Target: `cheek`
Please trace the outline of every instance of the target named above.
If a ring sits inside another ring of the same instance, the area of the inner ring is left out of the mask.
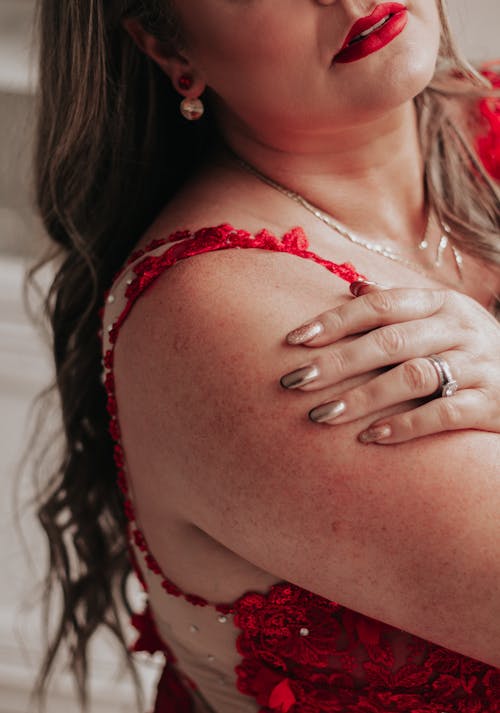
[[[284,112],[288,117],[300,111],[301,107],[321,97],[320,91],[325,85],[326,69],[321,67],[316,44],[310,41],[306,43],[307,31],[283,33],[282,24],[279,28],[268,25],[265,32],[259,31],[249,33],[222,33],[211,38],[210,46],[198,47],[200,62],[205,69],[210,87],[221,100],[240,116],[247,116],[262,112],[268,115],[264,120],[268,121]]]
[[[212,77],[215,71],[219,76],[224,70],[228,75],[240,70],[243,77],[254,72],[276,69],[293,61],[294,47],[305,44],[307,36],[311,44],[312,27],[308,28],[303,21],[304,16],[297,13],[292,22],[288,24],[285,31],[283,23],[283,13],[278,13],[269,2],[244,11],[228,4],[214,12],[209,3],[200,2],[195,18],[186,18],[187,36],[187,44],[193,53],[193,57],[205,70],[209,81],[217,81],[218,76]]]
[[[289,0],[280,3],[251,1],[248,5],[228,2],[214,3],[210,0],[189,0],[178,4],[185,30],[187,44],[192,53],[193,60],[201,67],[208,85],[217,95],[231,103],[231,97],[247,94],[261,94],[263,100],[270,101],[275,94],[282,100],[302,92],[313,76],[321,71],[320,42],[317,13],[312,12],[308,2]]]

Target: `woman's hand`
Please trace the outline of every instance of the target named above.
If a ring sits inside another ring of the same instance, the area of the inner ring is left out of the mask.
[[[353,376],[385,367],[395,366],[365,383],[341,394],[332,402],[320,404],[309,412],[309,418],[316,422],[335,424],[350,422],[393,405],[428,397],[424,404],[401,413],[379,419],[359,435],[361,442],[398,443],[437,432],[470,428],[500,433],[500,325],[495,318],[473,299],[461,293],[446,289],[410,288],[385,289],[373,283],[359,282],[350,286],[356,299],[321,314],[312,321],[290,332],[286,338],[290,345],[299,344],[313,348],[324,347],[315,355],[312,351],[310,363],[280,378],[281,385],[287,389],[320,390]],[[458,386],[456,393],[449,397],[441,396],[443,383],[448,380],[430,354],[443,358]],[[350,335],[361,335],[348,342],[335,343]]]

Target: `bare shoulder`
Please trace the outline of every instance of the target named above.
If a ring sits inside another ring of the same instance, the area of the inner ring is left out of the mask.
[[[498,466],[500,442],[498,435],[469,431],[441,435],[395,446],[364,446],[355,439],[364,422],[333,427],[311,423],[306,412],[318,403],[318,392],[289,393],[279,385],[280,375],[311,362],[311,351],[304,347],[289,347],[283,339],[289,330],[348,298],[347,285],[317,265],[290,255],[250,249],[221,251],[189,257],[166,271],[135,305],[117,342],[117,373],[123,385],[122,402],[128,426],[139,433],[147,470],[156,493],[169,492],[170,498],[155,497],[156,518],[174,502],[178,513],[214,540],[257,567],[363,613],[492,664],[499,666],[500,602],[491,595],[500,587]],[[321,400],[330,400],[345,384],[322,391]],[[176,472],[175,482],[167,481],[170,472]]]
[[[242,377],[251,385],[259,369],[264,369],[274,382],[274,394],[281,399],[291,396],[277,383],[284,370],[296,368],[298,359],[310,357],[305,348],[286,345],[284,337],[289,331],[318,312],[350,299],[347,282],[333,276],[319,265],[290,254],[257,249],[235,249],[203,252],[180,260],[159,276],[135,304],[122,327],[116,349],[115,372],[124,374],[124,381],[131,370],[136,372],[134,382],[146,377],[154,388],[163,382],[177,391],[180,399],[183,383],[186,390],[182,397],[185,404],[198,400],[203,390],[209,388],[212,401],[220,387],[222,394],[227,393],[224,383],[233,377],[243,390]],[[169,419],[173,412],[167,411],[161,426],[171,426]],[[198,373],[195,383],[187,374]],[[176,370],[181,370],[187,378],[186,383]],[[175,374],[175,380],[168,379]]]
[[[290,254],[257,249],[234,249],[201,253],[179,260],[160,275],[135,303],[123,325],[115,349],[114,371],[117,378],[117,394],[120,399],[120,384],[126,384],[122,391],[120,408],[121,420],[128,420],[135,425],[130,429],[143,433],[142,443],[146,443],[154,429],[179,437],[182,427],[177,408],[170,408],[171,402],[180,403],[188,423],[191,419],[189,413],[201,400],[212,415],[202,423],[208,432],[227,416],[225,408],[218,411],[216,401],[229,396],[226,386],[232,379],[240,392],[251,386],[259,371],[266,371],[259,387],[266,390],[270,387],[275,397],[290,404],[289,396],[279,384],[279,378],[286,371],[297,367],[297,359],[309,357],[305,348],[287,346],[284,340],[286,333],[326,307],[350,299],[347,282],[334,277],[321,266]],[[149,418],[154,419],[151,408],[160,408],[163,402],[166,407],[159,420],[149,424]],[[232,414],[234,422],[227,433],[235,432],[237,414]],[[248,409],[253,399],[245,396]]]

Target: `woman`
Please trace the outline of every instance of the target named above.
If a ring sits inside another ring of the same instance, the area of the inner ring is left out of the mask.
[[[499,418],[499,326],[493,315],[498,287],[499,191],[468,143],[482,132],[477,104],[491,89],[455,54],[442,1],[373,4],[370,0],[204,0],[85,3],[67,5],[41,2],[42,60],[37,176],[41,214],[64,259],[51,290],[56,362],[68,448],[67,458],[45,493],[39,515],[49,535],[53,563],[65,595],[61,623],[41,673],[40,690],[61,640],[67,638],[84,701],[85,643],[100,623],[107,624],[124,644],[117,592],[133,563],[150,597],[147,609],[132,619],[142,634],[133,648],[167,654],[154,711],[429,712],[500,711]],[[322,327],[300,327],[318,316]]]

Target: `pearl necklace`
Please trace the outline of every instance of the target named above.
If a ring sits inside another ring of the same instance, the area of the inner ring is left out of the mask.
[[[415,271],[432,279],[436,279],[428,270],[397,252],[391,247],[368,241],[353,233],[327,213],[311,203],[301,195],[283,186],[267,176],[238,156],[233,154],[237,162],[246,170],[262,181],[301,205],[328,226],[352,243],[394,261],[398,262]],[[458,275],[461,282],[463,281],[463,257],[456,247],[451,244],[449,237],[451,232],[449,226],[438,219],[440,227],[443,231],[438,244],[434,266],[438,268],[442,266],[444,252],[448,245],[451,249]],[[432,211],[429,209],[425,233],[418,246],[419,250],[426,250],[429,246],[428,235],[432,221]]]

